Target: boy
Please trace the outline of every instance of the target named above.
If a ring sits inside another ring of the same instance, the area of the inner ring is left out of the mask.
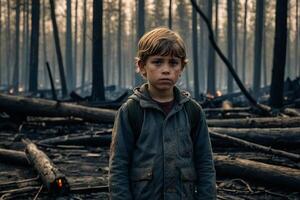
[[[157,200],[202,199],[207,200],[216,199],[215,182],[215,172],[210,141],[204,114],[199,105],[185,92],[180,91],[175,85],[187,62],[185,46],[180,36],[168,28],[157,28],[143,35],[138,44],[138,54],[136,63],[140,73],[148,82],[135,90],[133,94],[119,110],[114,124],[109,165],[109,176],[110,198],[114,200],[125,200],[129,199],[142,200]],[[191,127],[191,111],[186,108],[193,106],[192,112],[196,113],[197,121],[195,127]]]

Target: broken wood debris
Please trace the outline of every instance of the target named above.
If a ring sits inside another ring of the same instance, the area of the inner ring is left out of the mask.
[[[26,145],[25,151],[27,156],[31,163],[37,171],[39,174],[45,187],[46,189],[47,187],[48,192],[54,194],[64,194],[68,192],[69,192],[69,184],[65,176],[54,164],[48,157],[45,153],[38,149],[36,145],[30,141],[30,140],[26,139],[21,141]]]

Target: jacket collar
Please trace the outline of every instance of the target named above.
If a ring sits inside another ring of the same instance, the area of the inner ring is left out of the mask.
[[[157,103],[154,101],[153,100],[150,95],[148,89],[148,84],[146,83],[139,87],[135,88],[134,90],[134,94],[129,97],[129,98],[139,101],[141,107],[146,108],[148,107],[157,108],[160,110],[161,110]],[[186,102],[189,101],[190,97],[190,95],[188,92],[182,91],[176,86],[174,86],[175,104],[175,106],[180,107]]]

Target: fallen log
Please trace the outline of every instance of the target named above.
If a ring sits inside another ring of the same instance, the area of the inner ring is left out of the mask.
[[[26,150],[25,148],[26,155],[30,161],[30,162],[34,167],[39,174],[45,188],[47,188],[48,192],[54,194],[59,194],[57,195],[68,193],[70,188],[67,180],[65,176],[54,164],[48,157],[45,153],[38,149],[36,145],[29,140],[22,140],[22,141],[26,146]]]
[[[300,179],[300,170],[291,168],[274,165],[267,164],[254,161],[226,156],[214,156],[214,158],[217,175],[244,178],[262,183],[263,184],[282,186],[287,189],[295,191],[299,191]]]
[[[252,108],[250,107],[236,107],[234,108],[225,109],[223,108],[207,108],[203,109],[205,113],[229,113],[227,112],[233,113],[246,112],[250,112]]]
[[[74,136],[68,135],[51,138],[39,141],[39,144],[60,145],[70,145],[89,146],[93,146],[97,147],[110,146],[111,140],[111,134],[102,134],[100,135],[88,135]]]
[[[296,117],[300,117],[300,113],[295,109],[289,108],[285,108],[285,110],[284,108],[282,112],[287,115],[289,116]]]
[[[269,148],[271,147],[268,147],[244,140],[230,136],[229,136],[225,134],[221,134],[217,132],[210,130],[209,129],[210,135],[211,135],[215,137],[221,138],[221,139],[229,141],[239,145],[247,148],[250,149],[266,153],[268,153],[279,156],[283,157],[296,161],[300,161],[300,155],[280,150]]]
[[[214,127],[210,127],[210,130],[213,131],[242,139],[264,145],[269,146],[276,147],[295,148],[299,148],[300,140],[300,128],[226,128]]]
[[[26,156],[24,152],[20,151],[11,150],[7,149],[4,149],[0,148],[0,162],[3,163],[10,163],[20,165],[27,166],[29,165],[29,161],[28,161]]]
[[[40,185],[39,180],[39,176],[36,176],[38,177],[28,179],[15,181],[5,182],[4,183],[2,182],[0,183],[0,194],[4,194],[2,193],[1,192],[2,191],[15,189],[13,188],[22,188],[27,187],[38,186]]]
[[[26,124],[26,125],[30,125],[34,126],[35,125],[39,126],[40,125],[46,126],[50,125],[49,126],[70,125],[78,125],[86,123],[80,118],[68,117],[31,117],[27,117]]]
[[[0,110],[4,111],[8,113],[16,113],[21,114],[27,116],[34,116],[57,117],[69,117],[71,116],[81,118],[87,121],[93,122],[106,123],[113,123],[116,112],[117,111],[106,109],[95,108],[72,104],[43,99],[22,97],[20,96],[15,96],[0,94]]]
[[[207,123],[209,127],[222,127],[241,128],[281,128],[296,127],[300,127],[300,117],[281,118],[279,117],[274,118],[270,117],[265,117],[267,118],[259,118],[239,119],[226,119],[222,120],[218,119],[209,119],[208,118]]]

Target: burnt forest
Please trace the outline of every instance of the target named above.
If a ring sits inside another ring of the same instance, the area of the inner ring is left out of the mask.
[[[300,199],[300,13],[299,0],[32,0],[0,0],[0,200],[15,199],[91,199],[109,199],[108,177],[111,137],[115,116],[119,108],[133,92],[132,89],[140,85],[145,81],[137,71],[135,60],[138,40],[147,32],[157,27],[167,27],[179,33],[183,39],[187,49],[188,63],[176,85],[189,93],[201,105],[205,113],[213,151],[214,162],[217,176],[216,184],[218,200],[296,200]]]

